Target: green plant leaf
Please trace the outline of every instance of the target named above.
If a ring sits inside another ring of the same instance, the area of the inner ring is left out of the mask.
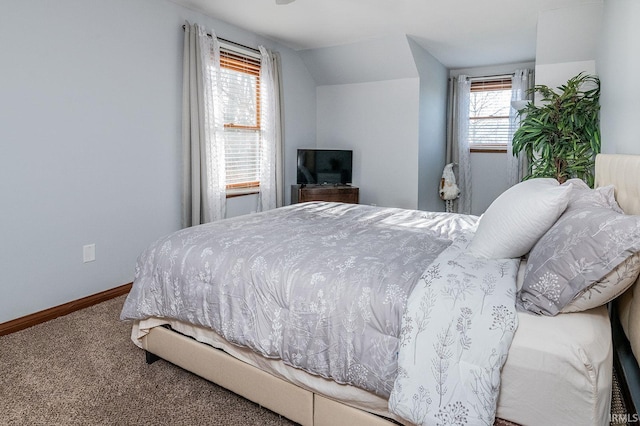
[[[599,123],[599,110],[600,82],[597,76],[580,73],[554,90],[545,85],[537,85],[528,92],[532,94],[539,94],[543,100],[540,105],[529,104],[520,113],[521,126],[514,132],[513,141],[514,156],[525,153],[529,166],[526,178],[539,177],[553,177],[560,180],[575,177],[583,179],[593,187],[593,172],[595,155],[600,152],[601,146]]]

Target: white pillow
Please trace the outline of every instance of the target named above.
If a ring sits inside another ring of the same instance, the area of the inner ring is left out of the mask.
[[[481,218],[475,235],[469,246],[470,252],[477,257],[490,258],[518,258],[529,252],[538,239],[551,227],[567,207],[570,192],[572,188],[572,184],[560,186],[557,180],[550,178],[537,178],[524,181],[510,188],[498,197],[489,207]]]

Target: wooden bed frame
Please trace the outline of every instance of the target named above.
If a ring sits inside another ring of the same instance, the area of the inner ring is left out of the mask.
[[[301,425],[327,426],[331,425],[368,426],[398,424],[393,421],[352,407],[295,385],[239,360],[224,352],[164,327],[154,327],[142,340],[142,346],[147,352],[147,362],[152,362],[159,357],[230,390]],[[615,364],[623,390],[628,412],[633,413],[640,404],[640,369],[631,348],[635,348],[635,353],[640,356],[640,287],[637,282],[624,296],[625,302],[623,309],[626,313],[626,327],[621,326],[617,304],[611,309],[615,350]],[[640,214],[640,156],[622,155],[599,155],[596,164],[596,186],[615,184],[618,202],[625,212],[632,214]],[[636,335],[638,341],[629,342],[628,337]],[[633,291],[638,293],[634,299]]]

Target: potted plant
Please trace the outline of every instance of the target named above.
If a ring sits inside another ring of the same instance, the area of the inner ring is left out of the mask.
[[[518,111],[522,123],[513,136],[513,149],[514,155],[526,154],[528,162],[528,174],[523,178],[550,177],[555,178],[561,183],[571,178],[581,178],[592,188],[594,183],[594,167],[595,155],[600,152],[601,144],[599,124],[599,109],[600,82],[597,76],[580,73],[557,88],[558,92],[545,85],[537,85],[530,91],[541,95],[540,105],[529,104]]]

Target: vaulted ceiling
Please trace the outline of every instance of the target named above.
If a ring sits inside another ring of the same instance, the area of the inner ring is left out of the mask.
[[[409,35],[448,68],[460,68],[529,61],[535,59],[537,17],[540,11],[555,9],[590,3],[602,3],[603,0],[296,0],[288,4],[276,4],[276,0],[171,0],[177,3],[276,41],[295,50],[302,50],[346,44],[388,36]]]

